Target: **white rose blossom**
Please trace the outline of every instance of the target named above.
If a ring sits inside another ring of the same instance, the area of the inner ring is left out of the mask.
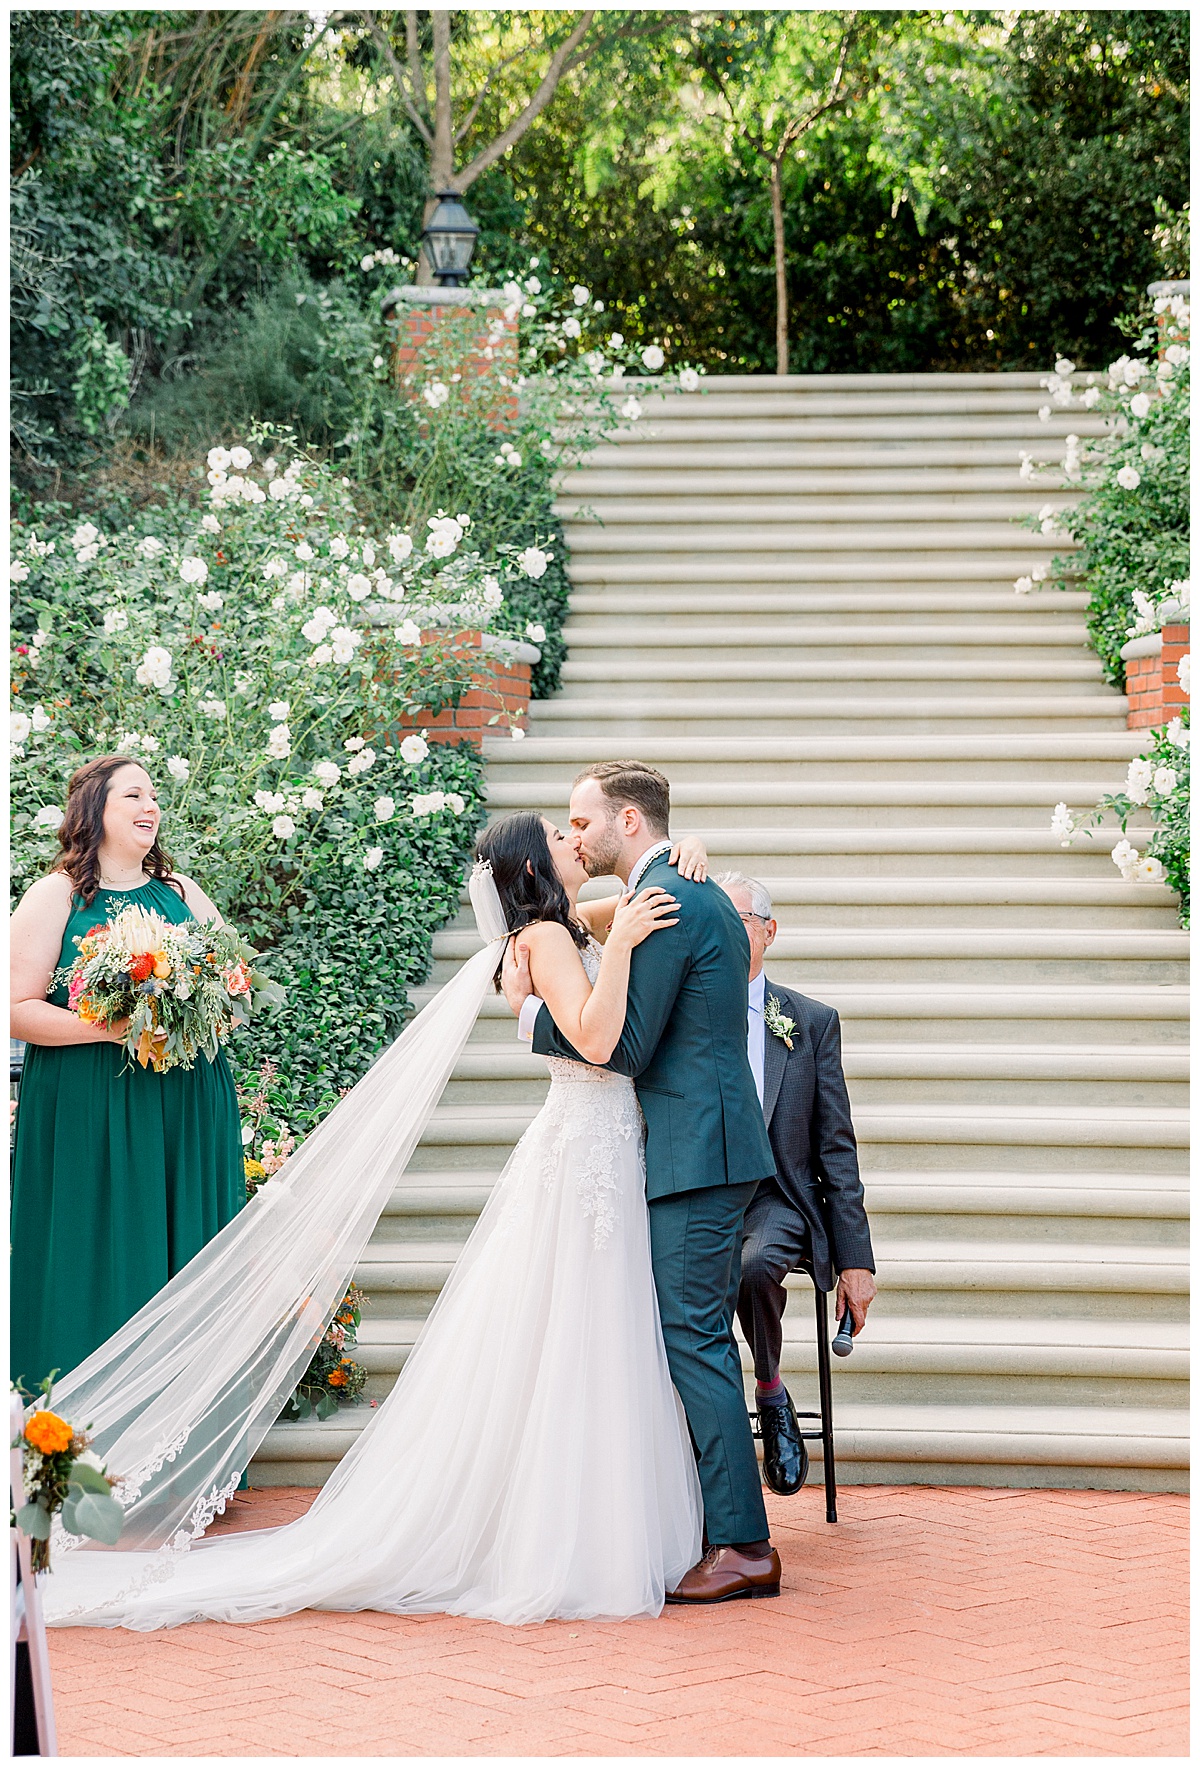
[[[142,662],[136,671],[135,677],[139,685],[156,687],[160,691],[166,691],[171,685],[172,656],[170,652],[161,646],[152,646],[145,652]]]
[[[41,733],[51,727],[52,719],[45,711],[43,706],[39,703],[33,706],[31,717],[32,728],[35,733]]]
[[[346,592],[353,601],[362,601],[370,594],[371,588],[370,579],[362,573],[353,573],[346,579]]]
[[[1183,723],[1181,718],[1177,716],[1170,720],[1166,728],[1167,736],[1172,745],[1181,748],[1188,748],[1190,741],[1190,731]]]
[[[346,772],[350,775],[357,776],[369,770],[376,760],[376,755],[374,750],[368,747],[355,754],[347,764]]]
[[[402,740],[400,747],[400,753],[403,760],[410,765],[418,765],[427,758],[429,751],[429,744],[423,736],[416,734],[411,734]]]
[[[207,611],[214,612],[222,608],[224,604],[224,597],[219,591],[214,591],[199,595],[197,603]]]
[[[104,633],[109,636],[126,629],[128,625],[128,612],[120,606],[106,610],[103,622]]]
[[[1126,464],[1119,469],[1116,475],[1116,482],[1124,489],[1131,491],[1136,490],[1141,482],[1141,474],[1130,464]]]
[[[206,457],[207,466],[213,471],[226,471],[232,463],[232,454],[223,447],[218,445],[210,449]]]
[[[332,609],[322,605],[317,608],[309,619],[301,627],[302,634],[308,642],[320,645],[337,622],[337,618]]]
[[[649,372],[658,372],[665,364],[665,353],[659,345],[652,344],[641,351],[641,359],[644,366]]]
[[[637,421],[642,416],[642,407],[637,398],[631,395],[620,407],[620,414],[632,422]]]
[[[202,558],[191,556],[180,559],[178,569],[179,575],[183,581],[192,584],[202,584],[206,582],[209,574],[208,565]]]
[[[57,830],[61,825],[64,814],[63,810],[56,806],[44,806],[38,810],[34,820],[36,826],[53,830]]]
[[[286,802],[285,795],[263,789],[258,791],[254,795],[254,801],[256,806],[268,814],[273,814],[283,810]]]
[[[431,410],[437,410],[449,399],[449,388],[445,383],[435,380],[422,390],[422,397]]]
[[[303,792],[301,801],[304,808],[308,810],[319,810],[323,808],[324,800],[323,794],[319,790],[309,787]]]
[[[28,739],[32,729],[31,719],[26,714],[17,712],[10,715],[10,743],[15,747],[21,747]]]
[[[1162,864],[1157,858],[1148,855],[1139,859],[1132,868],[1132,875],[1137,881],[1147,883],[1162,883],[1165,879],[1165,870]]]
[[[681,370],[678,378],[680,389],[685,392],[693,392],[699,389],[700,383],[700,374],[694,369],[689,367]]]
[[[355,736],[344,740],[343,747],[349,752],[354,753],[366,746],[366,739],[361,736]]]
[[[289,702],[281,700],[270,703],[268,707],[268,715],[274,722],[282,722],[287,720],[290,710]]]
[[[1184,694],[1190,699],[1190,652],[1181,657],[1177,666],[1177,678]]]
[[[1071,815],[1065,802],[1060,802],[1054,806],[1051,821],[1051,833],[1059,838],[1063,846],[1069,846],[1071,838],[1075,831],[1074,819]]]
[[[26,580],[30,574],[29,567],[22,561],[18,559],[11,562],[9,566],[9,579],[15,583],[20,583]]]
[[[553,554],[534,545],[523,550],[516,558],[524,575],[533,580],[540,580],[545,574],[549,564],[553,558]]]
[[[314,775],[326,790],[330,789],[337,784],[341,776],[341,769],[338,764],[329,759],[315,763],[312,770]]]
[[[266,751],[269,757],[276,760],[282,760],[288,758],[291,753],[290,727],[285,723],[281,723],[274,726],[270,731]]]
[[[373,871],[379,867],[383,858],[383,849],[379,847],[372,847],[367,850],[364,856],[363,864],[366,871]]]
[[[400,626],[394,629],[394,635],[397,641],[402,645],[411,647],[419,644],[421,639],[421,631],[419,626],[415,621],[408,619]]]
[[[574,304],[578,307],[586,306],[591,298],[589,289],[581,285],[574,285],[572,291]]]
[[[339,560],[345,559],[348,555],[350,549],[346,537],[340,534],[332,537],[329,543],[329,552],[332,557]]]
[[[1148,415],[1151,402],[1149,396],[1144,393],[1136,393],[1130,402],[1130,412],[1136,419],[1143,419]]]
[[[459,793],[450,792],[445,795],[446,807],[457,815],[461,815],[466,807],[465,800]]]
[[[390,796],[385,795],[376,799],[373,807],[375,820],[380,823],[389,822],[395,814],[395,800]]]
[[[387,543],[388,550],[394,563],[401,564],[405,562],[413,551],[413,541],[407,533],[396,533],[389,536]]]
[[[1143,756],[1133,759],[1129,764],[1125,785],[1125,794],[1136,804],[1144,804],[1147,800],[1152,781],[1153,767],[1149,759]]]
[[[180,783],[187,782],[190,772],[190,765],[187,759],[178,755],[171,755],[167,761],[167,771],[173,779]]]
[[[1161,797],[1170,797],[1175,790],[1178,782],[1178,776],[1175,769],[1167,766],[1161,766],[1155,770],[1152,783],[1154,792]]]
[[[230,451],[230,464],[240,473],[244,473],[252,464],[252,454],[243,446],[237,446]]]
[[[218,697],[200,699],[198,710],[204,716],[216,719],[224,719],[227,714],[226,702]]]
[[[285,814],[274,818],[272,825],[272,833],[277,839],[286,840],[292,837],[296,831],[296,825],[293,819]]]
[[[340,665],[345,665],[352,661],[356,650],[363,640],[363,633],[344,626],[335,626],[329,634],[332,646],[332,657],[334,662]]]

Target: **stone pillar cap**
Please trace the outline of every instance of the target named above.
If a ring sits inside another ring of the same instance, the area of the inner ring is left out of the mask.
[[[503,306],[508,304],[508,298],[503,290],[457,287],[402,285],[389,290],[381,297],[381,308],[384,316],[399,306],[467,307],[476,306]]]

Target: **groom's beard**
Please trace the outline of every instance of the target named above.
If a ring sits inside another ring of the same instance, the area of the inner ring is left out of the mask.
[[[621,846],[615,830],[615,818],[606,824],[602,835],[592,851],[581,850],[580,856],[589,878],[617,875],[617,870],[621,857]]]

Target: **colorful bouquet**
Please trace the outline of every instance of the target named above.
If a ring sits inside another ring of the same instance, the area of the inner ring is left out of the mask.
[[[290,1398],[281,1416],[281,1421],[303,1421],[313,1416],[322,1421],[336,1414],[339,1402],[359,1402],[368,1376],[365,1370],[343,1352],[354,1345],[366,1295],[352,1284],[318,1344],[309,1366]]]
[[[190,920],[176,925],[139,906],[130,906],[76,940],[79,957],[55,973],[55,982],[68,988],[68,1007],[87,1022],[110,1026],[128,1020],[121,1044],[142,1065],[160,1073],[175,1067],[191,1068],[200,1053],[214,1061],[222,1041],[248,1020],[251,1008],[282,1003],[285,990],[254,966],[256,955],[233,928]]]
[[[31,1564],[35,1573],[50,1570],[50,1540],[54,1515],[61,1514],[66,1532],[111,1545],[120,1537],[125,1512],[112,1493],[113,1482],[99,1457],[90,1449],[90,1437],[48,1408],[52,1377],[42,1384],[45,1403],[32,1412],[12,1447],[21,1449],[25,1501],[14,1517],[16,1526],[31,1539]]]

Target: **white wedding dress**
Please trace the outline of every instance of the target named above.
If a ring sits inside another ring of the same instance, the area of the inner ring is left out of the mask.
[[[312,1608],[468,1615],[507,1623],[658,1615],[667,1592],[701,1556],[701,1499],[686,1420],[668,1373],[651,1270],[641,1115],[631,1080],[581,1064],[553,1059],[547,1102],[515,1149],[392,1391],[302,1518],[284,1527],[198,1542],[186,1552],[72,1551],[60,1555],[43,1586],[50,1623],[154,1629],[201,1619],[249,1622]],[[600,949],[591,945],[582,958],[594,982]]]

